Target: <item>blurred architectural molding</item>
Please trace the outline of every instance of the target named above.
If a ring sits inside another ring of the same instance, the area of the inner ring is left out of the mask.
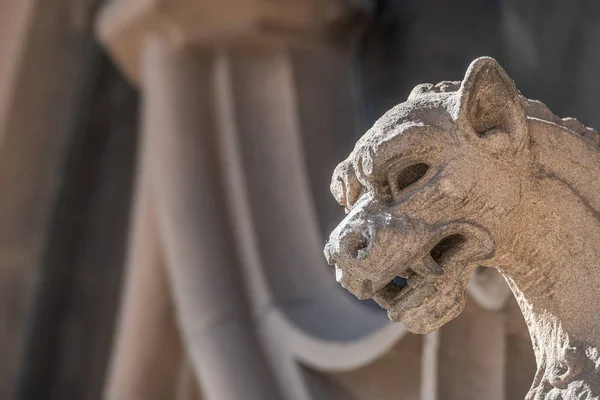
[[[33,0],[14,1],[2,0],[0,4],[0,108],[0,217],[2,223],[0,229],[0,313],[3,319],[0,340],[2,358],[0,362],[0,398],[13,398],[31,377],[39,377],[44,365],[32,361],[30,356],[39,354],[45,345],[35,338],[36,325],[32,316],[40,309],[39,300],[49,301],[40,297],[40,289],[45,283],[45,269],[47,265],[48,245],[51,241],[56,208],[64,182],[64,161],[71,141],[77,129],[78,117],[87,103],[87,87],[83,90],[82,85],[94,71],[88,67],[94,63],[90,44],[92,37],[89,29],[76,30],[63,23],[63,16],[70,12],[65,4]]]
[[[160,32],[176,46],[196,46],[214,48],[233,45],[255,47],[259,45],[279,44],[284,45],[291,40],[306,42],[323,34],[332,23],[337,22],[346,15],[347,5],[343,0],[200,0],[111,0],[103,9],[97,21],[97,33],[98,37],[133,82],[139,82],[141,70],[140,60],[143,43],[148,34]],[[356,10],[365,9],[355,5]]]

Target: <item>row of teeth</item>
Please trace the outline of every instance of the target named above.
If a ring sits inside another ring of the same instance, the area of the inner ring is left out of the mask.
[[[409,268],[404,271],[387,284],[381,291],[389,296],[394,296],[401,292],[405,287],[410,286],[411,283],[415,284],[414,279],[420,276],[423,277],[429,276],[430,277],[442,275],[443,271],[441,266],[431,258],[427,256],[427,258],[413,267],[415,269]]]
[[[399,275],[389,282],[387,286],[391,286],[391,289],[395,289],[399,291],[403,289],[404,287],[408,286],[408,282],[409,278],[411,278],[415,275],[414,271],[412,269],[408,269],[400,275]],[[411,280],[412,283],[412,278]]]
[[[402,279],[407,280],[413,275],[419,275],[425,277],[432,277],[439,276],[443,274],[443,270],[439,263],[434,260],[430,257],[426,257],[425,259],[420,262],[416,263],[412,268],[408,268],[396,277]],[[389,283],[393,283],[393,281]]]
[[[429,256],[424,258],[417,262],[412,264],[412,266],[404,271],[377,292],[374,298],[379,305],[385,308],[409,292],[411,288],[419,285],[420,281],[426,278],[433,278],[443,275],[443,269],[441,265],[445,264],[449,256],[457,250],[465,241],[464,237],[457,235],[451,235],[438,243],[430,252]]]
[[[402,275],[397,277],[380,290],[375,297],[375,299],[379,304],[381,306],[385,308],[395,301],[401,293],[405,293],[412,287],[417,283],[414,281],[419,279],[419,275],[418,275],[411,269],[407,269],[409,270],[404,271]],[[400,286],[397,282],[395,282],[402,278],[404,284]]]

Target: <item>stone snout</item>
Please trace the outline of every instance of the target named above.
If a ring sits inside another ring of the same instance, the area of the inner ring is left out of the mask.
[[[372,241],[373,227],[368,222],[354,220],[341,225],[331,235],[325,247],[325,255],[328,263],[335,266],[335,271],[336,281],[360,299],[365,299],[370,298],[373,294],[373,283],[371,274],[366,274],[363,265],[369,263],[370,260],[369,253],[372,249],[371,243]]]
[[[466,285],[473,270],[484,260],[489,260],[494,254],[494,242],[489,232],[476,224],[462,220],[430,225],[423,220],[412,218],[402,213],[394,214],[387,212],[385,207],[365,205],[353,209],[331,235],[325,247],[325,256],[330,264],[335,265],[337,281],[359,299],[372,299],[387,311],[391,320],[404,323],[408,330],[414,333],[426,333],[438,328],[460,313],[464,305]]]
[[[398,278],[406,280],[412,275],[437,276],[443,271],[431,257],[427,247],[432,235],[428,233],[421,221],[414,221],[406,217],[396,217],[389,213],[383,211],[366,213],[365,210],[353,210],[331,234],[324,251],[329,264],[335,265],[337,281],[359,299],[373,298],[384,288]]]

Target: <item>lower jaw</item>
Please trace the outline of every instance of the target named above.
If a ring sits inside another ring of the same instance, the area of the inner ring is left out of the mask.
[[[406,306],[402,307],[401,301],[392,304],[386,308],[388,315],[389,319],[395,322],[404,322],[404,320],[412,314],[411,311],[415,310],[421,307],[424,304],[419,304],[418,306],[412,307],[407,308]]]
[[[458,304],[457,304],[445,309],[433,318],[430,317],[434,314],[434,311],[423,306],[423,305],[405,310],[401,310],[397,311],[392,308],[388,309],[388,316],[391,321],[403,323],[408,331],[415,334],[426,334],[438,329],[456,317],[461,313],[463,308]]]
[[[402,323],[409,332],[415,334],[427,334],[440,328],[444,323],[441,321],[429,321],[417,310],[412,309],[399,312],[392,310],[388,310],[388,318],[392,321]],[[410,312],[414,310],[417,312]]]
[[[389,294],[376,294],[373,299],[379,306],[387,310],[396,307],[397,305],[407,293],[400,293],[394,296],[390,296]]]

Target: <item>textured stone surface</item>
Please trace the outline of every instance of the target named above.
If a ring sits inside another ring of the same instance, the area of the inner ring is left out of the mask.
[[[570,118],[560,119],[541,103],[522,97],[511,80],[495,60],[485,57],[473,61],[463,81],[418,85],[406,101],[390,110],[359,140],[349,157],[335,169],[331,187],[334,196],[349,213],[331,235],[324,251],[329,262],[336,265],[336,279],[347,289],[361,299],[371,298],[387,310],[391,320],[403,322],[410,331],[417,333],[431,332],[458,316],[464,308],[466,285],[477,266],[497,268],[505,277],[517,299],[530,331],[538,368],[528,399],[591,399],[600,397],[600,323],[593,313],[600,305],[600,272],[597,262],[600,251],[600,181],[597,177],[600,166],[599,137],[595,131]]]

